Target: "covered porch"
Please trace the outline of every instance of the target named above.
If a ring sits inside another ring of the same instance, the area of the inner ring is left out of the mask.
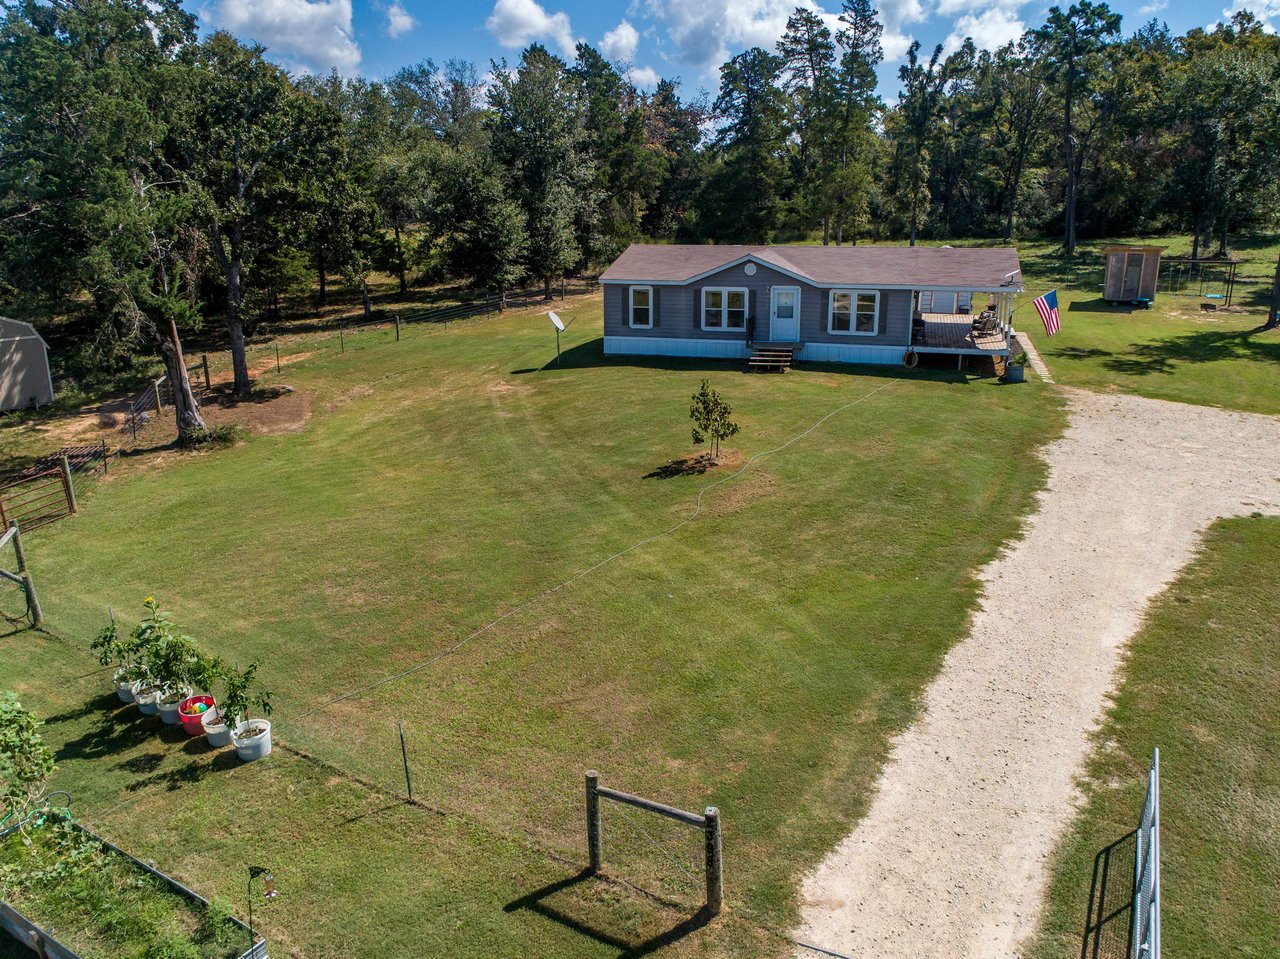
[[[916,297],[911,328],[911,349],[918,353],[937,353],[959,355],[1009,356],[1012,351],[1012,331],[1013,293],[1009,291],[975,291],[972,295],[973,305],[986,304],[969,312],[936,312],[930,309],[939,299],[928,291],[919,291]],[[954,308],[971,300],[969,296],[953,298],[949,304]]]

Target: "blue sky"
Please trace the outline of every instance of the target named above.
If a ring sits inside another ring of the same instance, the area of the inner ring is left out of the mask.
[[[755,44],[771,48],[797,4],[822,12],[834,23],[840,0],[197,0],[188,2],[206,30],[218,27],[268,46],[271,58],[294,71],[326,72],[334,67],[344,74],[384,78],[400,67],[429,57],[439,64],[453,56],[474,61],[483,73],[492,59],[516,59],[521,48],[534,40],[569,58],[575,41],[586,40],[629,69],[633,80],[647,89],[660,77],[681,78],[687,91],[716,90],[718,65],[728,57]],[[896,94],[896,69],[912,38],[929,48],[940,41],[951,48],[970,35],[981,46],[992,48],[1042,22],[1050,3],[1034,0],[880,0],[878,6],[885,29],[886,62],[881,72],[883,95]],[[1244,7],[1274,28],[1280,26],[1280,0],[1116,0],[1111,6],[1123,15],[1126,34],[1153,17],[1166,21],[1179,34],[1194,26],[1207,26]]]

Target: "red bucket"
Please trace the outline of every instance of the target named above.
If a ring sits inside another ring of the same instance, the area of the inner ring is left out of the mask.
[[[199,736],[204,734],[202,719],[203,715],[207,710],[199,710],[195,707],[202,703],[209,709],[214,709],[215,701],[213,697],[206,695],[196,695],[184,699],[179,705],[179,718],[184,729],[190,736]]]

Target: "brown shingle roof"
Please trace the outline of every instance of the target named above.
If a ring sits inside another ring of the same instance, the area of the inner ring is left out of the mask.
[[[632,244],[601,276],[602,281],[631,282],[685,283],[748,256],[801,277],[819,285],[892,286],[928,288],[949,287],[971,290],[1023,289],[1017,251],[1012,248],[957,248],[935,247],[756,245],[680,245]]]

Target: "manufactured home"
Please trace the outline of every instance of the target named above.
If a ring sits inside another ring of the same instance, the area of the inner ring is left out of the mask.
[[[1024,290],[1016,249],[956,247],[663,245],[634,243],[604,272],[604,353],[745,359],[764,366],[766,357],[828,362],[913,365],[919,353],[1008,357],[1011,353],[1014,295]]]

